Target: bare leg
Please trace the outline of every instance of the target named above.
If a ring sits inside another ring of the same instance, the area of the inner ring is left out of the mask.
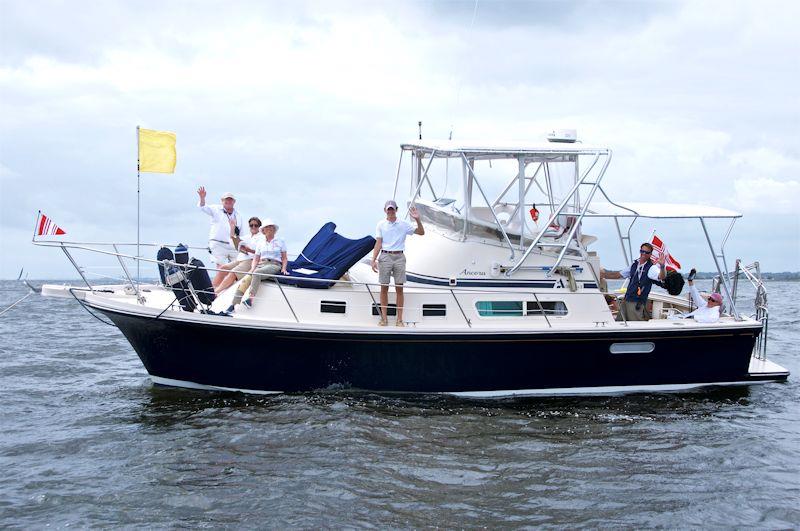
[[[220,284],[214,289],[216,295],[227,289],[229,287],[234,284],[237,278],[235,273],[227,273]]]
[[[399,323],[403,322],[404,295],[403,289],[402,285],[395,285],[396,292],[397,314],[397,322]]]
[[[388,295],[389,285],[381,285],[380,292],[380,307],[381,321],[385,322],[387,319]]]
[[[213,286],[216,291],[216,289],[228,273],[224,271],[218,271],[214,277],[212,281],[212,286]]]
[[[212,285],[214,288],[216,294],[221,291],[225,288],[219,289],[219,285],[221,284],[228,274],[227,270],[228,271],[235,267],[238,262],[230,262],[223,265],[216,266],[221,270],[217,272],[212,281]]]

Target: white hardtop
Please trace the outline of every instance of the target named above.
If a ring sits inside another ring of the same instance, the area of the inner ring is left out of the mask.
[[[420,140],[401,144],[401,149],[408,151],[420,151],[429,153],[436,152],[437,156],[445,157],[463,153],[467,155],[523,155],[528,154],[532,155],[548,153],[558,153],[593,154],[610,152],[610,148],[587,145],[580,142],[551,142],[539,140],[533,141],[512,141],[450,140]]]
[[[634,217],[668,219],[707,218],[722,218],[729,219],[742,217],[741,213],[735,211],[713,206],[691,204],[669,203],[623,202],[610,203],[606,202],[592,202],[584,217]]]

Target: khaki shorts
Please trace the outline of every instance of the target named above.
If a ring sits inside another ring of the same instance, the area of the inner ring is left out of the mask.
[[[378,271],[379,283],[382,285],[389,285],[390,281],[390,276],[394,277],[395,285],[403,285],[406,280],[406,256],[402,253],[391,253],[381,252],[378,258]]]
[[[230,270],[235,273],[237,279],[240,280],[249,272],[252,265],[252,259],[246,259],[237,262],[235,266]]]

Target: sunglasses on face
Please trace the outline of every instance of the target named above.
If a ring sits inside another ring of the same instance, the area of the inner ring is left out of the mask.
[[[260,225],[253,223],[249,224],[250,227],[254,227],[256,228],[260,227]]]
[[[652,252],[653,251],[648,251],[640,249],[640,254],[651,254]]]

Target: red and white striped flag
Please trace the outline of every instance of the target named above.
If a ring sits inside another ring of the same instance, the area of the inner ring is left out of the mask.
[[[49,218],[40,211],[39,210],[36,226],[36,236],[51,235],[63,235],[67,233],[64,230],[58,226]]]
[[[665,265],[668,270],[679,270],[681,267],[680,263],[670,254],[662,240],[657,235],[653,234],[651,242],[654,249],[652,259],[655,263],[660,257],[661,253],[664,253],[666,257]]]

